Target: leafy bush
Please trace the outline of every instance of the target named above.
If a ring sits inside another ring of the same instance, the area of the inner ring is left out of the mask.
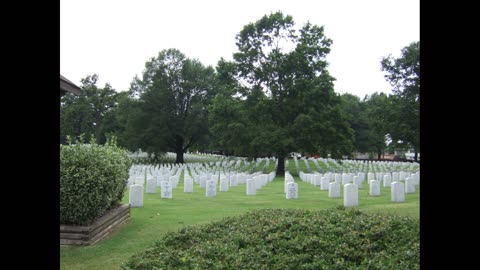
[[[129,172],[131,161],[126,151],[117,146],[115,138],[108,141],[104,146],[95,144],[82,144],[83,138],[75,144],[63,145],[60,146],[60,224],[83,225],[88,224],[118,205],[124,194],[128,180]]]
[[[203,225],[187,226],[174,233],[167,233],[152,247],[132,257],[120,267],[124,270],[135,269],[339,269],[419,269],[419,220],[407,217],[385,214],[363,212],[338,206],[338,209],[316,211],[293,209],[269,209],[257,210],[235,217],[229,217],[222,220]]]

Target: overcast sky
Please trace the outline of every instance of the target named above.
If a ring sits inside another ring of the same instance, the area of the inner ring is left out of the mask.
[[[135,75],[141,76],[145,63],[164,49],[177,48],[188,57],[200,60],[203,64],[215,66],[221,57],[231,61],[233,53],[237,51],[234,38],[246,24],[257,21],[264,15],[279,11],[292,16],[298,28],[308,21],[325,28],[325,36],[333,40],[330,54],[326,57],[329,64],[328,71],[336,78],[335,91],[339,93],[351,93],[362,98],[375,92],[391,93],[391,88],[380,68],[380,59],[391,54],[396,57],[400,55],[400,50],[412,42],[420,40],[420,23],[419,0],[246,0],[240,1],[214,0],[60,0],[60,74],[80,86],[80,80],[88,75],[98,74],[100,88],[107,82],[118,91],[128,90],[130,83]]]

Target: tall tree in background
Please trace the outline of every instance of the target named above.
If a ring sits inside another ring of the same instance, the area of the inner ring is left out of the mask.
[[[413,147],[415,153],[414,160],[417,161],[417,156],[420,149],[420,120],[419,118],[420,110],[420,44],[418,41],[412,43],[401,50],[401,56],[397,58],[390,56],[386,57],[381,60],[382,70],[386,72],[385,78],[389,81],[393,88],[393,94],[392,98],[394,107],[396,111],[395,118],[391,122],[396,124],[391,127],[390,134],[394,143],[400,141],[407,143]]]
[[[334,78],[328,73],[325,57],[330,51],[331,40],[325,37],[323,28],[307,23],[296,33],[292,16],[284,16],[280,11],[261,18],[257,22],[246,25],[236,37],[238,52],[233,55],[235,67],[236,77],[242,85],[241,91],[248,113],[248,129],[253,131],[251,144],[259,151],[273,152],[278,158],[277,176],[284,176],[284,160],[288,153],[300,151],[314,153],[321,151],[331,153],[333,157],[341,157],[342,154],[351,152],[353,131],[339,109],[340,98],[334,93],[333,84]]]
[[[384,93],[378,93],[376,92],[371,95],[366,97],[364,100],[367,116],[369,128],[369,142],[372,148],[377,154],[377,159],[381,159],[382,154],[383,154],[386,147],[386,138],[389,133],[390,128],[396,124],[391,121],[396,113],[396,112],[392,104],[391,98]]]
[[[81,91],[78,96],[68,93],[61,98],[60,121],[60,139],[61,143],[65,143],[66,135],[70,135],[75,138],[84,133],[88,141],[93,133],[97,143],[102,144],[106,141],[104,121],[110,112],[117,104],[117,93],[108,83],[102,88],[97,87],[98,75],[94,74],[81,79]]]
[[[361,153],[367,153],[372,151],[372,135],[370,132],[370,130],[367,111],[366,104],[360,100],[358,96],[347,93],[341,95],[341,109],[350,124],[350,125],[354,132],[354,142],[353,146],[355,151]]]
[[[155,156],[168,151],[176,152],[176,163],[184,163],[183,155],[191,146],[204,139],[208,134],[208,123],[207,106],[211,97],[214,93],[214,68],[203,66],[199,61],[190,59],[176,49],[168,49],[160,52],[156,58],[152,58],[146,63],[142,79],[135,78],[130,88],[131,96],[136,97],[136,101],[125,101],[123,105],[130,108],[134,114],[128,117],[124,115],[122,122],[130,124],[125,127],[124,134],[130,134],[122,137],[129,140],[130,148],[134,145]]]
[[[240,86],[238,82],[234,77],[235,71],[235,66],[230,62],[226,61],[222,57],[216,66],[217,93],[212,100],[208,109],[209,113],[210,132],[211,140],[211,148],[221,150],[224,154],[231,155],[242,156],[251,154],[250,144],[251,132],[248,128],[247,112],[243,100],[235,94],[240,91]]]

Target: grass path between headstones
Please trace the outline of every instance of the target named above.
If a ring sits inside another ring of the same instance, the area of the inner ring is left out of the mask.
[[[297,177],[293,177],[298,184],[298,199],[287,200],[284,192],[284,178],[277,177],[274,181],[259,189],[256,196],[246,196],[246,185],[242,184],[235,187],[229,187],[229,192],[217,192],[216,197],[205,197],[205,190],[194,184],[193,193],[183,193],[183,179],[179,183],[177,188],[173,190],[173,199],[160,199],[160,187],[157,187],[155,194],[144,194],[144,208],[131,208],[131,220],[119,230],[113,233],[106,239],[90,247],[62,247],[60,253],[60,269],[65,270],[108,270],[119,269],[120,265],[136,252],[141,252],[152,245],[164,232],[175,231],[186,225],[202,224],[228,216],[238,215],[253,209],[272,208],[330,209],[343,204],[343,187],[341,187],[342,198],[328,198],[328,191],[321,191],[319,187],[303,182]],[[359,204],[358,209],[365,211],[378,211],[399,214],[419,218],[420,192],[421,187],[417,186],[414,194],[405,194],[405,202],[399,203],[392,203],[390,189],[382,186],[380,196],[369,196],[368,184],[364,183],[358,194]],[[128,190],[121,203],[128,203]]]

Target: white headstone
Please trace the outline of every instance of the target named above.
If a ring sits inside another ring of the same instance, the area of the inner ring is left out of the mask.
[[[161,188],[161,198],[167,198],[171,199],[173,194],[172,193],[172,185],[170,181],[162,181],[160,186]]]
[[[205,188],[206,186],[207,176],[200,176],[200,188]]]
[[[410,177],[411,178],[406,178],[405,181],[405,193],[415,193],[415,181],[414,179]]]
[[[329,184],[330,182],[327,177],[321,177],[321,181],[320,190],[329,190]]]
[[[398,182],[399,180],[399,173],[397,172],[392,172],[392,182]]]
[[[286,199],[297,199],[298,197],[298,184],[294,182],[290,182],[287,184],[287,188]]]
[[[136,176],[134,182],[134,184],[138,185],[139,184],[143,186],[144,185],[145,177],[146,176],[141,175],[140,176]]]
[[[342,175],[338,173],[335,173],[335,182],[339,183],[340,184],[342,180]]]
[[[228,182],[227,178],[223,177],[221,177],[220,180],[220,187],[219,191],[222,192],[227,192],[229,188]]]
[[[368,176],[367,179],[368,181],[373,180],[375,180],[375,174],[373,173],[368,173],[367,176]]]
[[[386,187],[391,187],[391,178],[389,174],[385,174],[383,180],[383,186]]]
[[[358,206],[358,187],[354,184],[349,183],[349,184],[344,185],[344,206],[347,207],[351,207]]]
[[[129,189],[129,201],[130,207],[143,207],[143,185],[133,184],[135,185],[131,185]]]
[[[340,190],[340,184],[336,182],[332,182],[330,183],[329,184],[329,197],[332,198],[336,198],[341,197]]]
[[[216,196],[216,181],[214,180],[208,180],[206,183],[206,197],[212,197]]]
[[[405,200],[405,196],[404,183],[400,182],[394,182],[392,183],[391,184],[391,198],[392,202],[404,202]]]
[[[156,185],[156,180],[152,177],[153,178],[148,178],[147,181],[146,189],[146,193],[155,193]]]
[[[291,182],[294,182],[294,179],[290,177],[285,176],[287,177],[285,177],[284,188],[284,193],[287,193],[287,184]]]
[[[315,175],[314,176],[314,185],[316,186],[320,186],[321,184],[321,180],[322,176],[318,174],[317,174]]]
[[[361,189],[363,184],[363,181],[362,181],[360,176],[354,176],[353,179],[353,183],[356,184],[359,189]]]
[[[262,186],[262,180],[261,176],[254,176],[253,178],[255,181],[255,185],[257,190],[261,188]]]
[[[237,180],[237,176],[234,174],[230,176],[230,186],[236,186],[238,185]]]
[[[187,193],[192,193],[193,191],[193,179],[189,177],[184,177],[184,192]]]
[[[247,179],[246,182],[246,195],[256,195],[256,193],[255,180],[253,179]]]
[[[380,194],[380,182],[377,180],[371,180],[369,183],[369,195],[372,196],[379,196]]]
[[[342,184],[344,185],[350,183],[349,175],[347,173],[343,173],[342,176]]]

